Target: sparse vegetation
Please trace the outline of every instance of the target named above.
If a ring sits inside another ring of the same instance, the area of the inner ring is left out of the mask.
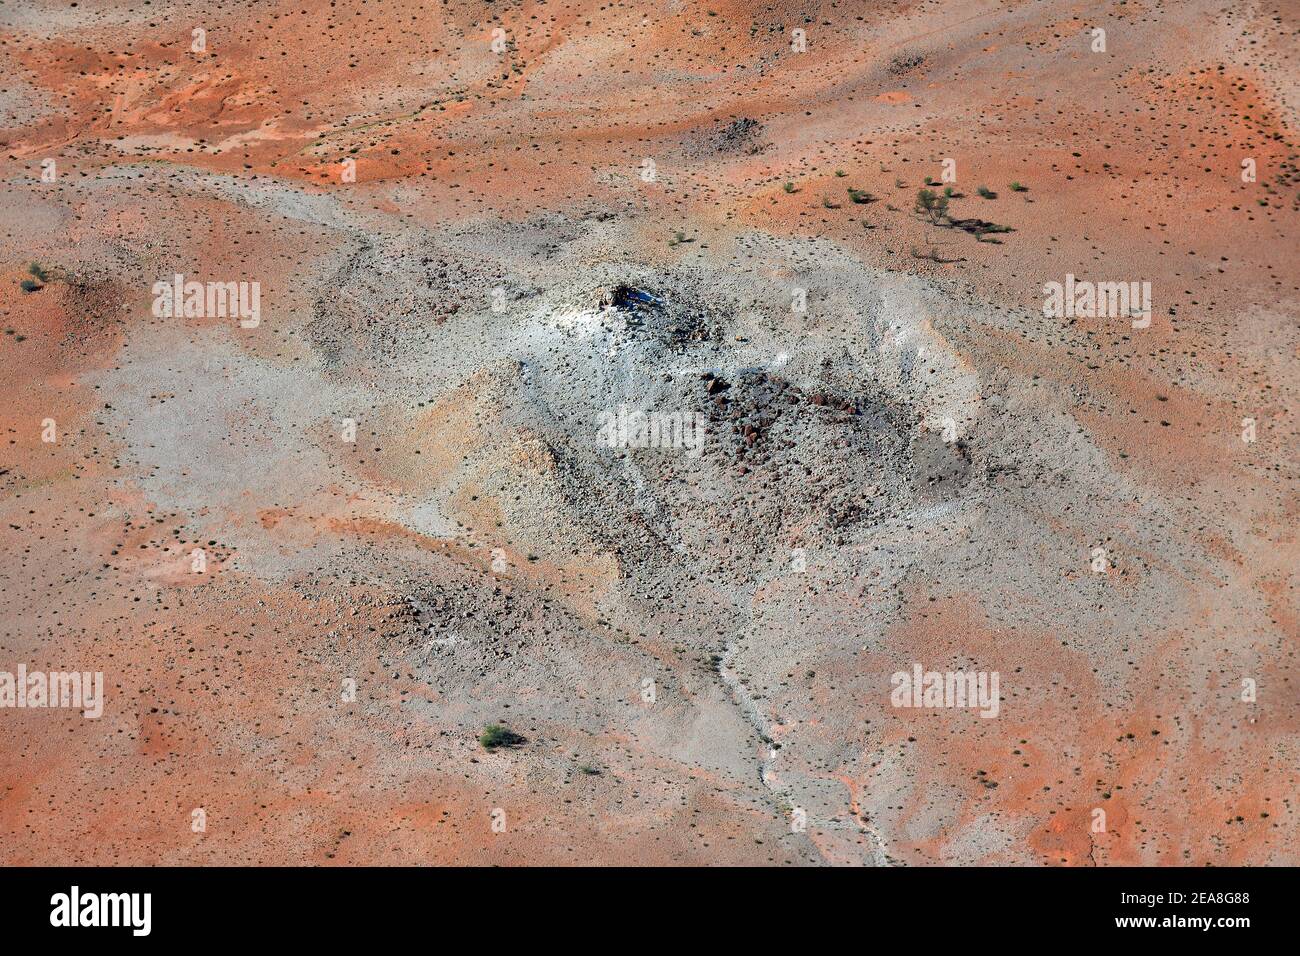
[[[930,245],[925,252],[922,252],[914,246],[911,247],[911,254],[914,258],[926,260],[941,264],[961,262],[966,260],[963,258],[944,258],[940,253],[937,247]]]
[[[215,865],[270,862],[642,866],[1264,864],[1299,859],[1295,722],[1255,721],[1277,674],[1300,688],[1278,538],[1295,444],[1300,259],[1284,237],[1300,233],[1300,3],[940,4],[475,4],[336,3],[199,5],[0,0],[15,75],[0,86],[10,199],[0,356],[7,362],[5,606],[58,590],[0,649],[46,697],[8,748],[41,761],[3,787],[7,860],[142,865],[194,848]],[[1020,207],[974,177],[1017,165],[1045,177],[1047,192],[1004,180]],[[121,934],[148,899],[101,895]],[[1250,568],[1239,603],[1217,615],[1225,577]],[[242,816],[257,846],[224,838],[223,806]],[[991,894],[981,913],[996,920],[1022,900]],[[257,773],[207,755],[258,752]]]
[[[48,280],[48,276],[45,270],[36,262],[32,262],[28,267],[27,271],[32,278],[25,279],[20,282],[20,287],[23,292],[30,293],[40,290]]]
[[[932,224],[939,225],[948,217],[948,199],[928,189],[922,189],[918,191],[914,210],[919,214],[926,216]]]
[[[525,738],[500,724],[489,724],[479,736],[479,743],[489,751],[500,747],[513,748],[525,743]]]

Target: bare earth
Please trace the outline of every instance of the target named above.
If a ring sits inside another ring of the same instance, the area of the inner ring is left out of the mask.
[[[0,0],[0,669],[103,671],[104,712],[0,707],[0,864],[891,864],[1200,865],[1300,863],[1300,673],[1296,547],[1300,330],[1300,13],[1292,2],[659,2]],[[1078,279],[1151,283],[1151,322],[1044,314],[1044,284]],[[923,670],[998,673],[999,710],[894,707],[891,674]],[[261,321],[155,315],[155,281],[259,282]],[[622,407],[702,416],[703,449],[606,447],[597,421]],[[912,208],[928,180],[955,193],[938,225]],[[479,743],[491,723],[519,735],[516,747]]]

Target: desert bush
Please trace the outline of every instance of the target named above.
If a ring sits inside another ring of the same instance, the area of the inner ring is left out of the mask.
[[[947,216],[948,206],[948,199],[935,193],[928,189],[920,189],[917,195],[914,211],[929,218],[932,223],[939,226]]]
[[[492,750],[498,747],[515,747],[525,742],[524,738],[520,735],[499,724],[489,724],[478,737],[481,744],[486,750]]]

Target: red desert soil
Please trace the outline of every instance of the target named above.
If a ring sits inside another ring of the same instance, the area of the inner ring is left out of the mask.
[[[1289,3],[912,3],[319,2],[216,3],[0,2],[0,429],[0,669],[103,671],[105,713],[0,707],[0,863],[911,864],[1198,865],[1299,863],[1300,710],[1296,599],[1300,22]],[[664,397],[710,420],[703,457],[596,448],[596,413]],[[1000,713],[893,706],[891,674],[924,670],[998,672]],[[1044,285],[1066,278],[1150,282],[1153,321],[1044,315]],[[186,278],[260,283],[261,322],[154,314],[154,282]],[[600,308],[601,289],[642,284],[668,303],[671,325]],[[912,209],[926,184],[952,187],[948,221],[936,224]],[[519,746],[484,748],[478,737],[492,723],[520,734]],[[958,420],[959,442],[938,438],[945,417]]]

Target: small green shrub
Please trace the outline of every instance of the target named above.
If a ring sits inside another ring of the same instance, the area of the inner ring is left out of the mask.
[[[518,734],[499,724],[489,724],[480,735],[479,741],[485,749],[490,750],[500,747],[516,747],[525,742],[525,738]]]
[[[920,189],[917,195],[914,211],[929,218],[933,224],[938,225],[947,217],[948,207],[948,199],[935,193],[928,189]]]

